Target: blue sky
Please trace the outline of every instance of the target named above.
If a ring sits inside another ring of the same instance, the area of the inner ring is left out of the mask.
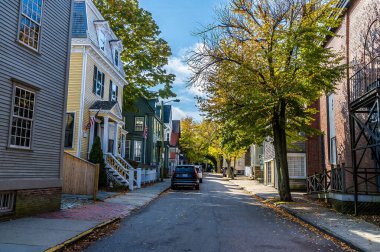
[[[174,83],[174,91],[182,102],[178,103],[173,103],[173,119],[181,119],[186,116],[190,116],[197,120],[201,120],[200,114],[196,106],[195,96],[202,93],[195,87],[188,88],[186,81],[190,72],[184,60],[186,52],[195,47],[200,39],[192,34],[203,26],[212,23],[215,15],[213,10],[228,0],[140,0],[139,2],[141,7],[152,13],[153,17],[162,31],[162,36],[169,44],[172,50],[173,55],[169,60],[168,70],[176,75],[177,77]]]

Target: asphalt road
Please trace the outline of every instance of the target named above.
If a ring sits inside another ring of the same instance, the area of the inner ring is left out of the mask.
[[[114,234],[89,246],[88,251],[200,251],[302,251],[343,251],[339,247],[298,224],[292,222],[276,214],[271,210],[263,206],[257,201],[226,181],[222,180],[219,176],[209,175],[201,185],[201,191],[186,190],[170,191],[136,214],[126,219],[121,223],[121,227]]]

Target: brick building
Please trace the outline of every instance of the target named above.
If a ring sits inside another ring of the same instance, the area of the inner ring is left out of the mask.
[[[328,40],[325,46],[342,53],[344,57],[342,64],[347,64],[348,66],[343,79],[336,84],[336,92],[329,94],[324,94],[314,105],[319,111],[313,126],[323,132],[323,136],[311,138],[307,143],[308,171],[309,176],[316,172],[320,172],[326,167],[330,177],[329,198],[346,202],[371,202],[375,200],[374,196],[380,192],[380,176],[379,169],[380,165],[379,131],[379,101],[380,73],[379,69],[380,37],[380,2],[376,0],[341,0],[340,5],[344,10],[341,26],[335,30],[336,36]]]

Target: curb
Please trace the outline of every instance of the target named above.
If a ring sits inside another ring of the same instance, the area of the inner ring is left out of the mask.
[[[270,204],[283,210],[294,217],[304,222],[322,232],[346,244],[352,249],[356,250],[360,252],[364,252],[364,250],[358,247],[349,241],[346,240],[336,235],[330,231],[319,226],[313,223],[298,215],[298,214],[291,210],[284,207],[285,206],[278,205],[268,202],[268,204]],[[264,198],[263,197],[249,191],[246,188],[236,184],[232,182],[230,182],[242,189],[246,192],[257,197],[263,201],[264,201],[268,200]]]
[[[351,248],[358,251],[362,252],[363,251],[364,252],[364,250],[358,247],[349,241],[346,240],[338,236],[330,231],[315,224],[298,215],[297,213],[283,206],[274,204],[273,203],[269,203],[285,211],[289,214],[298,219],[306,223],[320,231],[342,242],[346,244]],[[256,194],[252,194],[264,201],[268,199],[266,199]]]
[[[121,218],[118,217],[104,222],[99,224],[94,227],[87,230],[67,240],[62,243],[50,248],[44,251],[47,252],[53,252],[60,251],[67,246],[72,244],[89,235],[99,228],[102,228],[111,224],[121,219]]]
[[[82,239],[91,234],[98,229],[105,227],[113,223],[122,219],[121,217],[117,217],[99,224],[75,236],[57,245],[46,250],[44,251],[47,252],[56,252],[60,251],[66,247],[77,242]],[[170,189],[170,186],[165,189],[159,193],[144,205],[131,210],[131,213],[136,212],[146,207],[153,201],[158,198],[164,193]],[[116,194],[115,197],[117,196]]]

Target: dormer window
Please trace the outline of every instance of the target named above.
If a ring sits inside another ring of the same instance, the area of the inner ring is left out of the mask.
[[[116,67],[119,67],[119,52],[116,48],[114,51],[114,63]]]
[[[105,51],[106,38],[104,32],[100,31],[99,32],[98,36],[99,42],[99,48],[103,51]]]

